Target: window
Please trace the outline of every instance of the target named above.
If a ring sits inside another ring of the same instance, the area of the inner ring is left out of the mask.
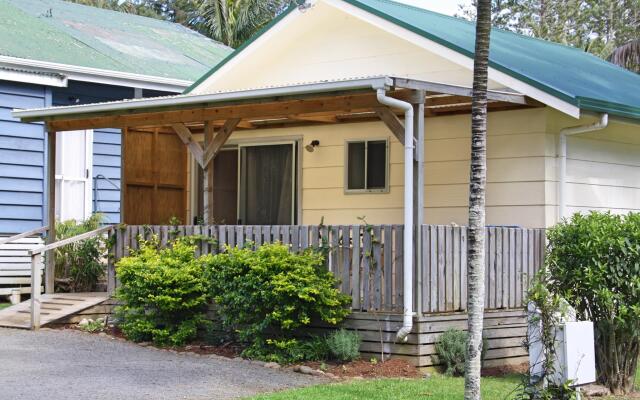
[[[388,168],[388,141],[384,139],[382,140],[354,141],[347,142],[346,157],[346,191],[351,192],[367,191],[368,192],[387,192],[388,184],[387,172]]]

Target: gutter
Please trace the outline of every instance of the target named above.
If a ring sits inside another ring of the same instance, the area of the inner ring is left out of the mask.
[[[377,88],[377,100],[382,104],[404,110],[404,116],[405,120],[404,127],[405,131],[404,156],[404,234],[403,283],[404,287],[403,304],[404,313],[403,316],[403,325],[398,331],[396,337],[399,341],[406,342],[413,327],[413,232],[413,175],[414,149],[413,118],[414,112],[412,104],[410,103],[386,96],[386,90],[383,88]]]
[[[591,124],[564,128],[560,130],[559,143],[559,155],[560,161],[558,182],[559,180],[559,207],[558,220],[560,221],[566,217],[566,175],[567,153],[567,136],[571,136],[584,133],[596,131],[604,129],[608,126],[609,116],[607,113],[600,114],[599,122]]]
[[[192,81],[186,80],[118,71],[65,64],[7,56],[0,55],[0,66],[11,68],[25,68],[40,72],[64,74],[70,80],[90,82],[111,85],[142,88],[143,89],[174,92],[179,93],[192,84]]]

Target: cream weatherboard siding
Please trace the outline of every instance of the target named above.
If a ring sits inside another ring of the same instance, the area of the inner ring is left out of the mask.
[[[428,50],[426,45],[410,41],[407,32],[382,25],[378,26],[336,8],[325,2],[318,2],[301,16],[295,11],[260,37],[194,89],[192,94],[378,75],[404,76],[424,80],[469,86],[472,82],[471,64],[464,62],[464,56],[449,58],[449,52]],[[300,207],[303,224],[318,224],[322,219],[329,224],[352,224],[364,216],[369,223],[403,223],[403,159],[402,146],[381,122],[368,122],[236,132],[229,142],[248,141],[258,143],[265,137],[300,140],[304,146],[317,138],[321,145],[312,153],[301,151]],[[488,131],[487,223],[494,225],[517,225],[527,227],[547,227],[557,222],[557,152],[558,132],[562,127],[590,123],[589,117],[577,120],[547,107],[534,109],[490,113]],[[639,208],[640,152],[638,126],[612,123],[605,136],[588,135],[569,139],[569,211],[611,208],[622,211]],[[470,139],[470,115],[459,115],[425,119],[425,223],[467,224]],[[388,193],[344,194],[345,141],[358,138],[390,138],[390,188]],[[501,80],[502,84],[490,80],[490,89],[503,89],[509,81]]]
[[[640,211],[640,126],[610,121],[608,127],[600,131],[567,137],[567,213],[586,212],[593,210],[610,210],[615,213],[626,213],[632,211]],[[555,111],[549,109],[548,130],[552,133],[559,133],[560,129],[566,127],[594,123],[596,118],[583,118],[579,121],[566,117]],[[547,197],[548,204],[557,205],[556,185],[552,185]],[[547,165],[550,181],[556,182],[557,164],[552,162]],[[547,218],[547,225],[552,225],[557,216],[555,207]],[[556,154],[555,149],[550,148],[550,158]]]
[[[281,28],[277,25],[223,67],[213,76],[195,89],[191,93],[205,93],[210,91],[252,88],[368,76],[391,75],[469,86],[473,83],[470,70],[422,48],[320,1],[313,7],[304,11],[306,17],[295,19]],[[489,88],[495,89],[502,86],[492,81]]]
[[[359,223],[358,217],[365,217],[368,223],[401,223],[403,199],[403,151],[401,145],[381,122],[358,123],[237,132],[231,136],[229,143],[250,142],[260,143],[269,139],[298,139],[305,145],[316,139],[321,143],[313,153],[301,151],[301,196],[302,224],[318,224],[323,217],[326,224],[344,224]],[[526,110],[491,113],[489,121],[489,168],[487,201],[488,223],[498,225],[520,225],[530,227],[544,226],[545,210],[545,156],[546,150],[545,109]],[[467,219],[470,121],[468,115],[426,118],[425,167],[425,223],[465,224]],[[380,139],[388,138],[390,145],[390,189],[388,193],[346,194],[344,190],[345,141],[359,138]]]

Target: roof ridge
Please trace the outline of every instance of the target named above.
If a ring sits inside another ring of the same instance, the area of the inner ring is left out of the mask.
[[[386,3],[424,13],[434,15],[451,20],[464,23],[475,26],[476,22],[462,18],[441,13],[416,6],[392,0],[374,0],[378,2]],[[490,30],[509,34],[524,39],[528,39],[541,42],[546,44],[553,45],[591,55],[601,60],[600,58],[579,48],[569,45],[556,42],[549,40],[523,34],[506,29],[494,26],[492,26]],[[352,0],[357,2],[363,4],[358,0]]]

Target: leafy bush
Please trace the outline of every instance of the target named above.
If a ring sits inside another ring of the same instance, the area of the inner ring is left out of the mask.
[[[451,328],[440,335],[435,345],[436,352],[440,361],[446,368],[445,373],[448,375],[454,375],[456,376],[463,375],[465,370],[465,361],[467,337],[467,333],[463,331]]]
[[[105,251],[104,240],[100,237],[96,237],[64,246],[55,250],[56,277],[60,287],[66,284],[66,290],[74,292],[86,292],[95,291],[98,282],[104,276],[105,266],[101,259]],[[97,229],[103,221],[103,215],[96,213],[84,221],[69,220],[61,222],[56,222],[56,240],[68,238]]]
[[[464,375],[465,371],[466,350],[468,337],[467,332],[454,328],[450,328],[439,336],[435,346],[436,353],[438,357],[439,362],[443,364],[447,375],[459,376]],[[486,352],[487,344],[484,338],[483,342],[481,358],[484,359]]]
[[[361,342],[361,337],[357,332],[341,329],[331,333],[326,339],[327,346],[332,356],[341,361],[352,361],[360,357],[359,349]]]
[[[117,298],[124,303],[117,311],[121,328],[126,337],[134,341],[152,341],[158,345],[164,346],[168,345],[179,346],[195,338],[199,328],[206,328],[209,323],[205,317],[209,297],[208,293],[209,285],[203,266],[195,257],[195,246],[190,238],[177,239],[170,248],[159,250],[156,236],[150,242],[141,242],[139,251],[132,256],[121,259],[117,265],[117,272],[121,285],[117,291]]]
[[[337,290],[334,275],[323,268],[323,256],[310,250],[300,254],[291,253],[287,247],[281,244],[265,244],[256,250],[231,248],[225,253],[203,256],[212,285],[212,295],[224,328],[236,332],[241,340],[249,345],[243,354],[248,357],[281,362],[294,362],[315,357],[304,339],[298,339],[293,336],[300,328],[310,324],[314,318],[335,325],[349,314],[348,306],[350,299]]]
[[[600,381],[615,392],[632,390],[640,346],[640,214],[632,213],[625,216],[593,212],[587,215],[575,214],[572,218],[557,225],[548,232],[549,245],[546,260],[549,290],[565,299],[576,309],[579,319],[593,320],[595,329],[596,353],[596,365]]]

